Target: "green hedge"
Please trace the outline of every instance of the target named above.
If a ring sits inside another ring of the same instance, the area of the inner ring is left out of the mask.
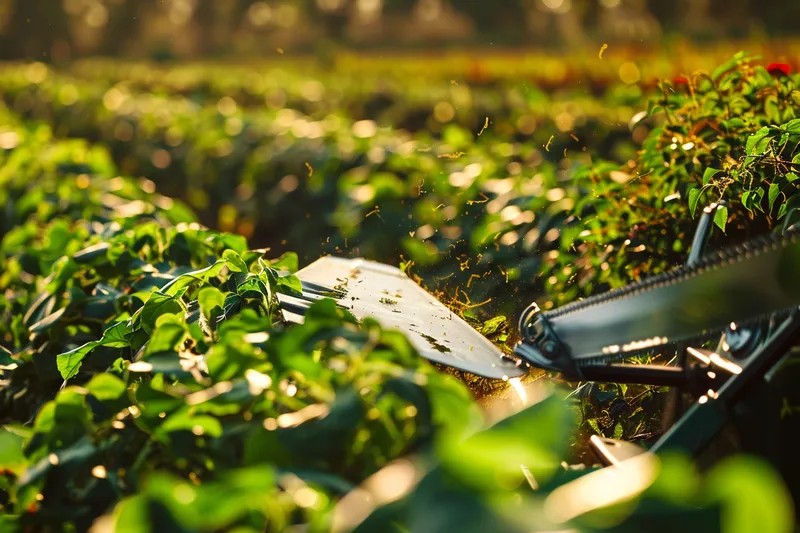
[[[326,300],[312,307],[304,326],[284,325],[276,311],[276,292],[297,290],[297,256],[250,249],[244,237],[200,227],[183,205],[153,193],[152,182],[117,177],[108,152],[89,142],[53,139],[48,127],[8,117],[0,133],[0,181],[6,201],[0,257],[0,381],[0,497],[2,530],[83,531],[93,525],[132,531],[283,531],[293,527],[320,532],[359,521],[377,507],[359,531],[439,531],[448,526],[465,531],[640,530],[644,527],[669,530],[786,531],[793,520],[790,500],[777,475],[752,458],[728,458],[701,478],[683,457],[666,457],[641,465],[646,473],[613,500],[613,484],[600,482],[593,494],[606,494],[615,505],[587,513],[566,503],[589,502],[570,480],[603,478],[589,469],[563,469],[559,464],[576,445],[575,426],[626,438],[658,424],[648,403],[658,390],[608,387],[581,388],[578,403],[566,404],[558,392],[493,427],[462,384],[420,360],[403,336],[371,321],[358,322]],[[739,240],[786,222],[796,204],[796,80],[738,56],[712,74],[663,84],[663,97],[651,101],[665,112],[629,166],[597,162],[572,172],[543,161],[534,173],[508,165],[543,155],[537,147],[491,134],[477,138],[458,125],[445,129],[432,152],[415,153],[414,159],[390,156],[376,168],[319,171],[339,164],[336,157],[311,163],[314,175],[338,179],[334,207],[341,233],[375,247],[393,239],[403,244],[409,272],[454,272],[454,279],[513,302],[513,289],[544,293],[547,308],[682,262],[694,207],[722,195],[731,202],[714,242]],[[355,139],[349,126],[332,136],[364,153],[397,141],[389,131]],[[493,287],[475,268],[478,253],[489,268],[504,267]],[[540,490],[530,491],[519,465],[527,464]],[[185,108],[187,120],[204,116],[202,108]],[[410,211],[415,224],[391,230]],[[361,224],[347,223],[351,212],[364,214]],[[473,239],[447,234],[452,225]],[[433,262],[454,244],[460,251]],[[437,157],[459,151],[469,152],[458,158]],[[230,119],[207,113],[219,125]],[[212,177],[221,169],[200,165]],[[611,408],[620,398],[629,409]],[[363,504],[364,490],[376,500]]]

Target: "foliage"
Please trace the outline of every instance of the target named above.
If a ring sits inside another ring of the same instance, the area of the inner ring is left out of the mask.
[[[3,97],[24,120],[7,113],[0,135],[0,194],[8,207],[2,214],[0,299],[0,498],[2,530],[87,530],[92,524],[132,531],[283,531],[295,526],[314,531],[337,529],[342,519],[363,531],[437,531],[453,525],[463,531],[599,530],[692,529],[785,531],[792,520],[790,501],[778,477],[756,460],[734,458],[701,477],[679,456],[654,459],[620,496],[571,515],[553,501],[579,501],[573,480],[602,480],[603,471],[560,467],[574,441],[573,428],[628,439],[658,433],[657,388],[582,386],[566,404],[561,389],[501,423],[490,426],[463,384],[420,360],[402,334],[351,316],[326,299],[312,306],[302,326],[285,325],[277,311],[276,293],[297,291],[297,255],[250,248],[246,237],[220,230],[242,230],[240,212],[263,218],[264,228],[310,255],[346,243],[368,257],[401,259],[408,273],[459,296],[449,303],[470,319],[486,319],[469,298],[496,297],[495,312],[540,295],[545,309],[666,269],[684,260],[694,210],[722,195],[730,204],[713,243],[742,239],[783,222],[796,204],[794,171],[800,134],[794,114],[797,80],[737,57],[713,74],[663,83],[649,111],[663,114],[635,125],[653,128],[635,155],[635,141],[622,140],[625,164],[603,161],[616,155],[587,140],[587,156],[574,157],[565,131],[556,151],[551,121],[531,140],[515,130],[446,122],[435,132],[398,132],[344,113],[325,131],[326,110],[250,109],[223,100],[141,93],[112,81],[81,81],[29,65],[3,74]],[[156,194],[172,187],[202,211],[198,196],[219,204],[208,230],[181,203]],[[482,322],[481,330],[500,345],[513,341],[501,317]],[[116,177],[115,161],[124,168],[131,157],[153,181]],[[90,142],[54,138],[49,126],[76,135],[107,141],[110,152]],[[529,491],[520,464],[526,465],[539,489]],[[372,506],[347,506],[373,490]],[[544,101],[532,99],[520,114],[534,113]],[[285,190],[288,175],[295,175],[295,196]],[[632,114],[627,103],[605,113]],[[611,494],[610,484],[600,484],[595,494]],[[315,215],[308,223],[295,201]],[[222,215],[232,205],[234,223]],[[300,135],[318,127],[321,136]]]

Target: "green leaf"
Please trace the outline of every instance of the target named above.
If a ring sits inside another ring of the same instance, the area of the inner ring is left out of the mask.
[[[170,296],[176,296],[184,289],[195,283],[206,283],[212,278],[217,277],[227,264],[226,261],[218,261],[208,267],[183,274],[172,280],[161,288],[161,292]]]
[[[222,433],[222,427],[220,422],[216,418],[205,415],[192,416],[185,412],[179,412],[169,416],[156,432],[156,436],[167,437],[170,432],[185,430],[191,431],[197,435],[203,435],[209,437],[219,437]]]
[[[3,428],[0,428],[0,463],[3,467],[12,470],[19,476],[24,470],[27,464],[27,460],[23,452],[23,446],[25,439],[18,435]]]
[[[751,195],[753,206],[760,211],[765,212],[762,205],[762,201],[764,196],[764,190],[759,187],[752,190],[752,195]]]
[[[798,175],[796,173],[790,172],[785,175],[785,177],[788,181],[789,183],[793,183],[794,181],[798,179]]]
[[[780,122],[781,118],[779,105],[777,95],[769,95],[764,100],[764,108],[765,114],[767,118],[771,123],[775,123]]]
[[[115,400],[124,394],[127,389],[126,384],[118,377],[108,373],[102,373],[94,376],[86,386],[87,390],[100,401],[104,401]]]
[[[57,367],[62,377],[65,381],[77,375],[80,369],[82,361],[93,349],[100,345],[100,341],[91,341],[70,351],[57,355]]]
[[[770,532],[791,531],[795,522],[791,497],[780,477],[766,462],[752,457],[733,457],[724,460],[714,467],[708,477],[703,493],[709,498],[722,504],[722,530],[732,533],[744,533],[754,531]]]
[[[779,207],[777,217],[778,220],[782,219],[786,214],[787,213],[788,205],[787,203],[781,203]]]
[[[780,193],[780,187],[777,182],[772,182],[769,187],[768,196],[769,213],[772,212],[775,200],[777,199]]]
[[[742,196],[741,198],[742,204],[748,211],[752,211],[752,191],[745,191]]]
[[[781,129],[791,134],[800,134],[800,119],[793,119],[786,123],[781,126]]]
[[[13,357],[13,353],[2,345],[0,345],[0,370],[9,370],[17,368],[17,363]]]
[[[656,113],[663,110],[664,109],[662,105],[657,104],[654,100],[649,100],[646,113],[646,117],[650,117]]]
[[[152,334],[156,324],[156,320],[161,316],[168,313],[175,314],[183,313],[183,308],[176,297],[170,296],[156,291],[150,294],[150,296],[142,309],[141,316],[141,325],[147,333]]]
[[[79,267],[73,259],[68,257],[61,257],[53,266],[52,272],[51,274],[52,278],[46,286],[46,290],[51,293],[57,293],[73,278]]]
[[[130,345],[128,338],[129,332],[127,321],[115,323],[105,331],[101,340],[102,345],[105,346],[115,348],[123,348]]]
[[[147,344],[145,350],[145,355],[150,355],[165,352],[174,351],[177,346],[182,342],[187,333],[186,325],[172,321],[165,321],[159,323]]]
[[[704,186],[709,184],[713,177],[723,171],[711,168],[706,168],[703,175],[702,183]]]
[[[225,296],[218,288],[209,286],[201,289],[198,295],[198,302],[201,312],[206,319],[210,321],[212,320],[213,312],[216,308],[223,309],[225,302]]]
[[[70,351],[57,355],[57,367],[63,379],[67,380],[77,375],[83,359],[95,348],[99,346],[106,346],[114,348],[122,348],[131,345],[127,339],[128,330],[126,322],[119,322],[106,330],[100,340],[89,342]]]
[[[62,308],[47,316],[36,323],[29,328],[30,332],[35,333],[44,331],[48,329],[54,325],[61,317],[65,312],[67,308]]]
[[[746,155],[762,155],[768,146],[771,140],[770,131],[769,127],[763,127],[755,133],[749,136],[746,142]]]
[[[725,205],[717,209],[714,218],[714,222],[724,233],[726,225],[728,216],[728,209]]]
[[[88,247],[80,251],[73,255],[74,261],[79,264],[83,264],[91,262],[93,259],[99,256],[105,256],[106,252],[111,248],[111,244],[107,242],[101,242]]]
[[[299,277],[293,274],[289,274],[277,278],[276,281],[279,289],[284,289],[291,294],[292,293],[297,293],[302,292],[302,283]]]
[[[296,273],[299,268],[299,264],[298,255],[293,252],[287,252],[278,259],[270,262],[271,267],[278,270],[286,270],[292,274]]]
[[[698,202],[700,198],[701,194],[701,190],[694,187],[688,190],[688,200],[690,212],[690,217],[694,218]]]
[[[480,330],[483,335],[490,335],[494,333],[505,324],[506,320],[506,316],[497,316],[485,322]]]
[[[743,56],[738,52],[734,57],[728,60],[716,68],[712,73],[711,77],[715,82],[719,81],[719,78],[728,72],[732,70],[742,62]]]
[[[222,256],[224,261],[226,261],[229,269],[234,272],[247,273],[249,270],[246,264],[239,254],[235,251],[229,249],[224,251]]]

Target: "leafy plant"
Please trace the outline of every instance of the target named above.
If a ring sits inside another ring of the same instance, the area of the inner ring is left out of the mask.
[[[701,478],[683,457],[644,458],[639,472],[617,497],[570,513],[559,502],[587,502],[572,481],[602,479],[603,470],[561,467],[563,457],[577,455],[575,430],[643,441],[660,431],[657,388],[583,385],[565,402],[563,389],[500,423],[490,426],[465,385],[421,360],[402,334],[370,320],[359,321],[327,299],[311,305],[301,326],[283,323],[275,295],[299,291],[297,255],[250,248],[245,234],[264,229],[313,255],[332,248],[401,261],[407,273],[426,283],[501,347],[514,342],[504,315],[521,302],[540,297],[545,309],[669,268],[683,260],[697,207],[722,198],[730,203],[713,243],[738,240],[784,223],[796,205],[797,126],[795,79],[780,69],[763,69],[741,54],[712,74],[664,82],[648,111],[661,114],[632,125],[649,129],[638,155],[621,127],[606,128],[583,157],[567,132],[554,142],[550,112],[534,111],[553,102],[585,118],[588,133],[613,114],[628,117],[640,92],[611,88],[619,107],[603,111],[592,101],[579,114],[571,104],[510,86],[501,104],[484,108],[514,115],[479,133],[484,117],[472,129],[469,113],[438,124],[435,132],[397,133],[360,114],[352,121],[306,99],[292,109],[246,110],[214,83],[213,68],[183,90],[164,82],[169,93],[203,92],[195,104],[187,94],[156,96],[152,79],[119,86],[121,69],[93,82],[51,73],[38,64],[14,67],[2,75],[3,98],[23,119],[4,109],[0,141],[0,198],[8,206],[2,214],[0,293],[0,525],[3,531],[78,531],[106,527],[137,532],[164,531],[404,530],[524,531],[574,528],[583,531],[660,528],[785,531],[792,522],[790,499],[776,474],[755,460],[734,457]],[[206,229],[183,204],[155,193],[172,187],[219,228]],[[111,152],[84,140],[55,139],[48,124],[76,135],[106,140]],[[146,171],[153,181],[118,177],[114,163]],[[532,141],[516,113],[544,120]],[[613,484],[598,484],[594,493],[609,496]],[[418,104],[435,115],[435,101]],[[629,163],[605,161],[624,153]],[[374,500],[362,509],[365,490]],[[295,207],[304,201],[310,216]]]

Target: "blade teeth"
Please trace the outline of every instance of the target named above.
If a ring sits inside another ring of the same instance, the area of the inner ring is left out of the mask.
[[[280,307],[284,310],[299,315],[304,316],[310,305],[305,305],[300,303],[281,300],[280,303]]]
[[[346,294],[344,291],[328,287],[308,281],[301,281],[303,289],[303,292],[319,296],[339,299],[343,298]]]
[[[545,313],[546,318],[552,319],[596,305],[610,301],[679,282],[701,273],[721,268],[724,264],[733,264],[771,250],[779,250],[787,245],[796,243],[800,234],[800,230],[793,230],[784,235],[774,234],[759,237],[750,241],[726,248],[704,257],[693,267],[680,267],[633,284],[629,286],[592,296]]]
[[[282,294],[278,294],[279,307],[289,312],[304,316],[310,306],[317,301],[323,299],[323,297],[314,298],[304,294],[300,296],[289,295],[280,293]],[[337,302],[336,306],[342,309],[347,309],[342,303]]]

